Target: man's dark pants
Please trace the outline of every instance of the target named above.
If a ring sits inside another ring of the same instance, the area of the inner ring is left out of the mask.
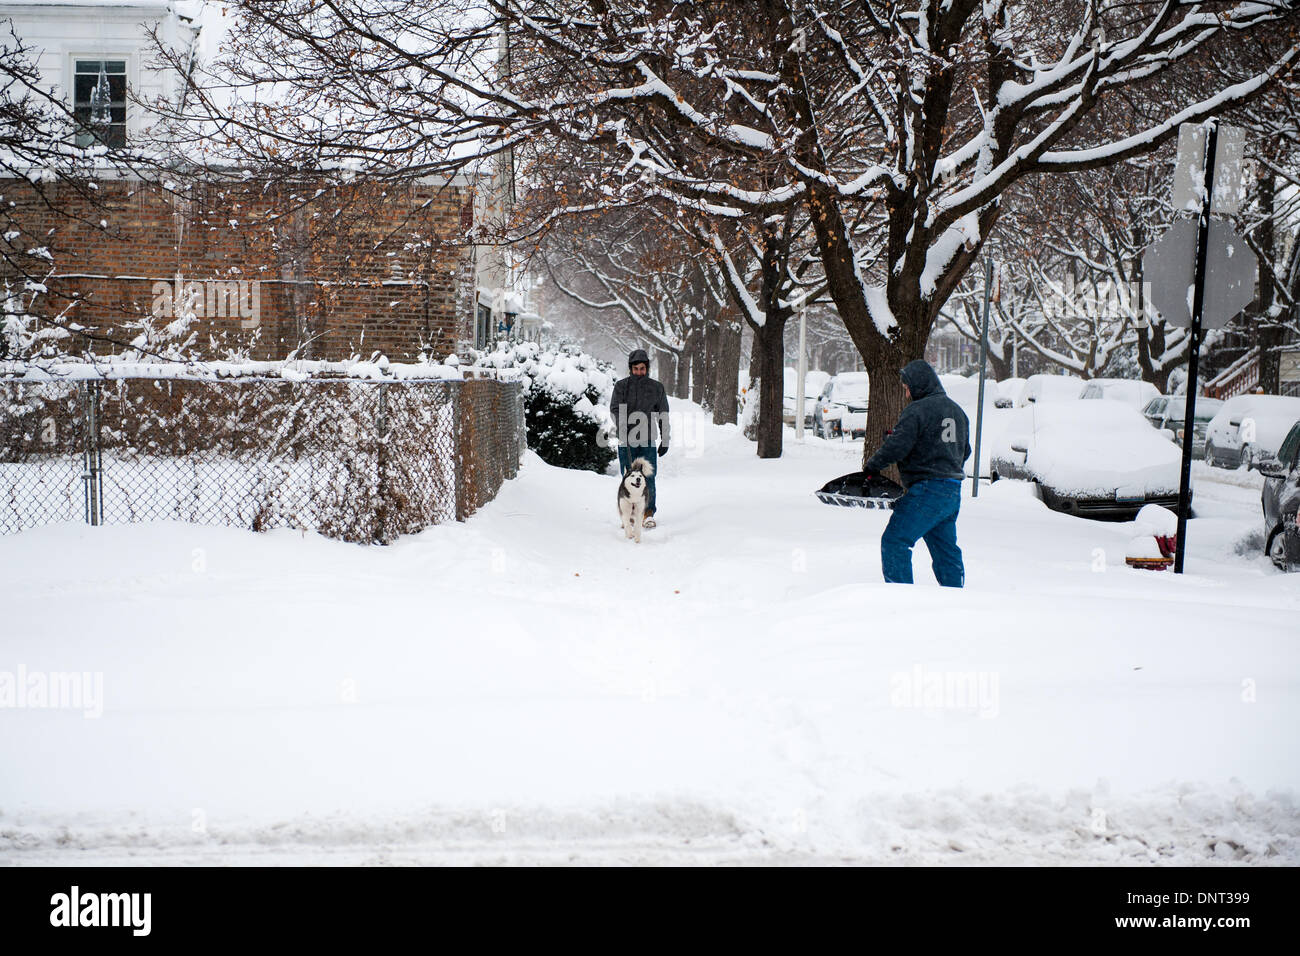
[[[956,521],[960,504],[961,481],[954,479],[932,479],[913,483],[904,495],[896,501],[890,520],[881,539],[881,560],[885,581],[891,583],[913,583],[911,552],[917,540],[924,539],[931,555],[933,572],[941,586],[964,587],[964,569],[961,551],[956,542]]]

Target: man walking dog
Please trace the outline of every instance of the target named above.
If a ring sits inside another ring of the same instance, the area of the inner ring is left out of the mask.
[[[878,451],[866,462],[865,471],[874,474],[896,462],[906,491],[895,503],[891,518],[881,539],[881,557],[884,580],[891,583],[913,583],[911,550],[918,539],[924,539],[931,555],[933,572],[941,586],[964,587],[964,565],[955,534],[965,460],[970,454],[968,418],[959,405],[947,396],[933,368],[922,359],[908,363],[900,373],[910,402]]]
[[[636,349],[629,354],[629,376],[616,383],[610,402],[611,415],[616,426],[621,474],[626,477],[632,462],[643,457],[653,468],[647,480],[648,498],[643,525],[644,529],[655,528],[656,496],[655,474],[658,470],[658,457],[667,455],[669,442],[668,403],[664,387],[660,382],[649,377],[649,357],[644,349]]]

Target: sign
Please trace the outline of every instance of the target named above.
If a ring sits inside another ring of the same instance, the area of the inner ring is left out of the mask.
[[[1208,329],[1222,328],[1254,299],[1257,270],[1256,259],[1247,242],[1228,224],[1211,219],[1209,228],[1202,326]],[[1148,286],[1150,300],[1166,321],[1184,327],[1190,327],[1197,224],[1195,219],[1182,219],[1175,223],[1162,238],[1147,248],[1143,256],[1143,277]]]
[[[1246,183],[1244,158],[1245,146],[1245,132],[1240,128],[1218,125],[1216,157],[1211,213],[1219,215],[1233,215],[1240,211],[1246,197]],[[1206,127],[1201,124],[1182,124],[1179,129],[1178,148],[1173,183],[1173,207],[1176,212],[1201,212],[1206,136]]]
[[[1279,377],[1281,382],[1300,382],[1300,349],[1291,349],[1280,352],[1280,370]]]

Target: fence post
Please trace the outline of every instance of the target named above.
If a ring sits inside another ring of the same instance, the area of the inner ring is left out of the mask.
[[[519,467],[524,468],[524,455],[528,454],[528,410],[525,406],[526,401],[523,381],[515,381],[515,410],[517,417],[517,426],[515,430],[516,449],[519,453]]]
[[[102,487],[101,483],[102,455],[99,439],[98,405],[99,393],[99,383],[82,382],[79,387],[81,391],[83,423],[83,444],[82,448],[85,519],[88,524],[96,527],[102,523]]]
[[[465,488],[466,480],[463,443],[464,433],[462,421],[464,412],[463,387],[465,382],[462,378],[453,389],[453,418],[454,424],[453,447],[453,458],[455,477],[456,521],[466,520],[466,499]]]
[[[377,386],[375,425],[376,429],[376,478],[379,506],[377,510],[375,527],[372,531],[373,539],[382,542],[389,540],[389,495],[387,465],[387,405],[386,396],[387,384],[381,382]]]

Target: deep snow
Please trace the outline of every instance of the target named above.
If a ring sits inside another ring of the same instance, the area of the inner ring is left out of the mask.
[[[1,670],[103,672],[103,717],[34,707],[0,711],[0,863],[383,863],[550,862],[1299,863],[1300,576],[1276,573],[1260,554],[1258,476],[1196,468],[1198,517],[1189,526],[1187,576],[1131,570],[1122,561],[1135,525],[1091,522],[1047,511],[1024,484],[1002,481],[963,501],[959,532],[969,574],[964,592],[938,589],[918,544],[915,587],[881,584],[878,541],[888,513],[824,506],[811,493],[831,477],[858,468],[859,443],[788,438],[785,458],[761,462],[735,428],[707,425],[692,406],[676,402],[675,446],[660,464],[660,525],[635,546],[617,528],[614,477],[552,469],[531,454],[520,476],[468,523],[440,525],[385,548],[365,548],[284,530],[263,534],[174,523],[93,528],[67,523],[0,538]]]

